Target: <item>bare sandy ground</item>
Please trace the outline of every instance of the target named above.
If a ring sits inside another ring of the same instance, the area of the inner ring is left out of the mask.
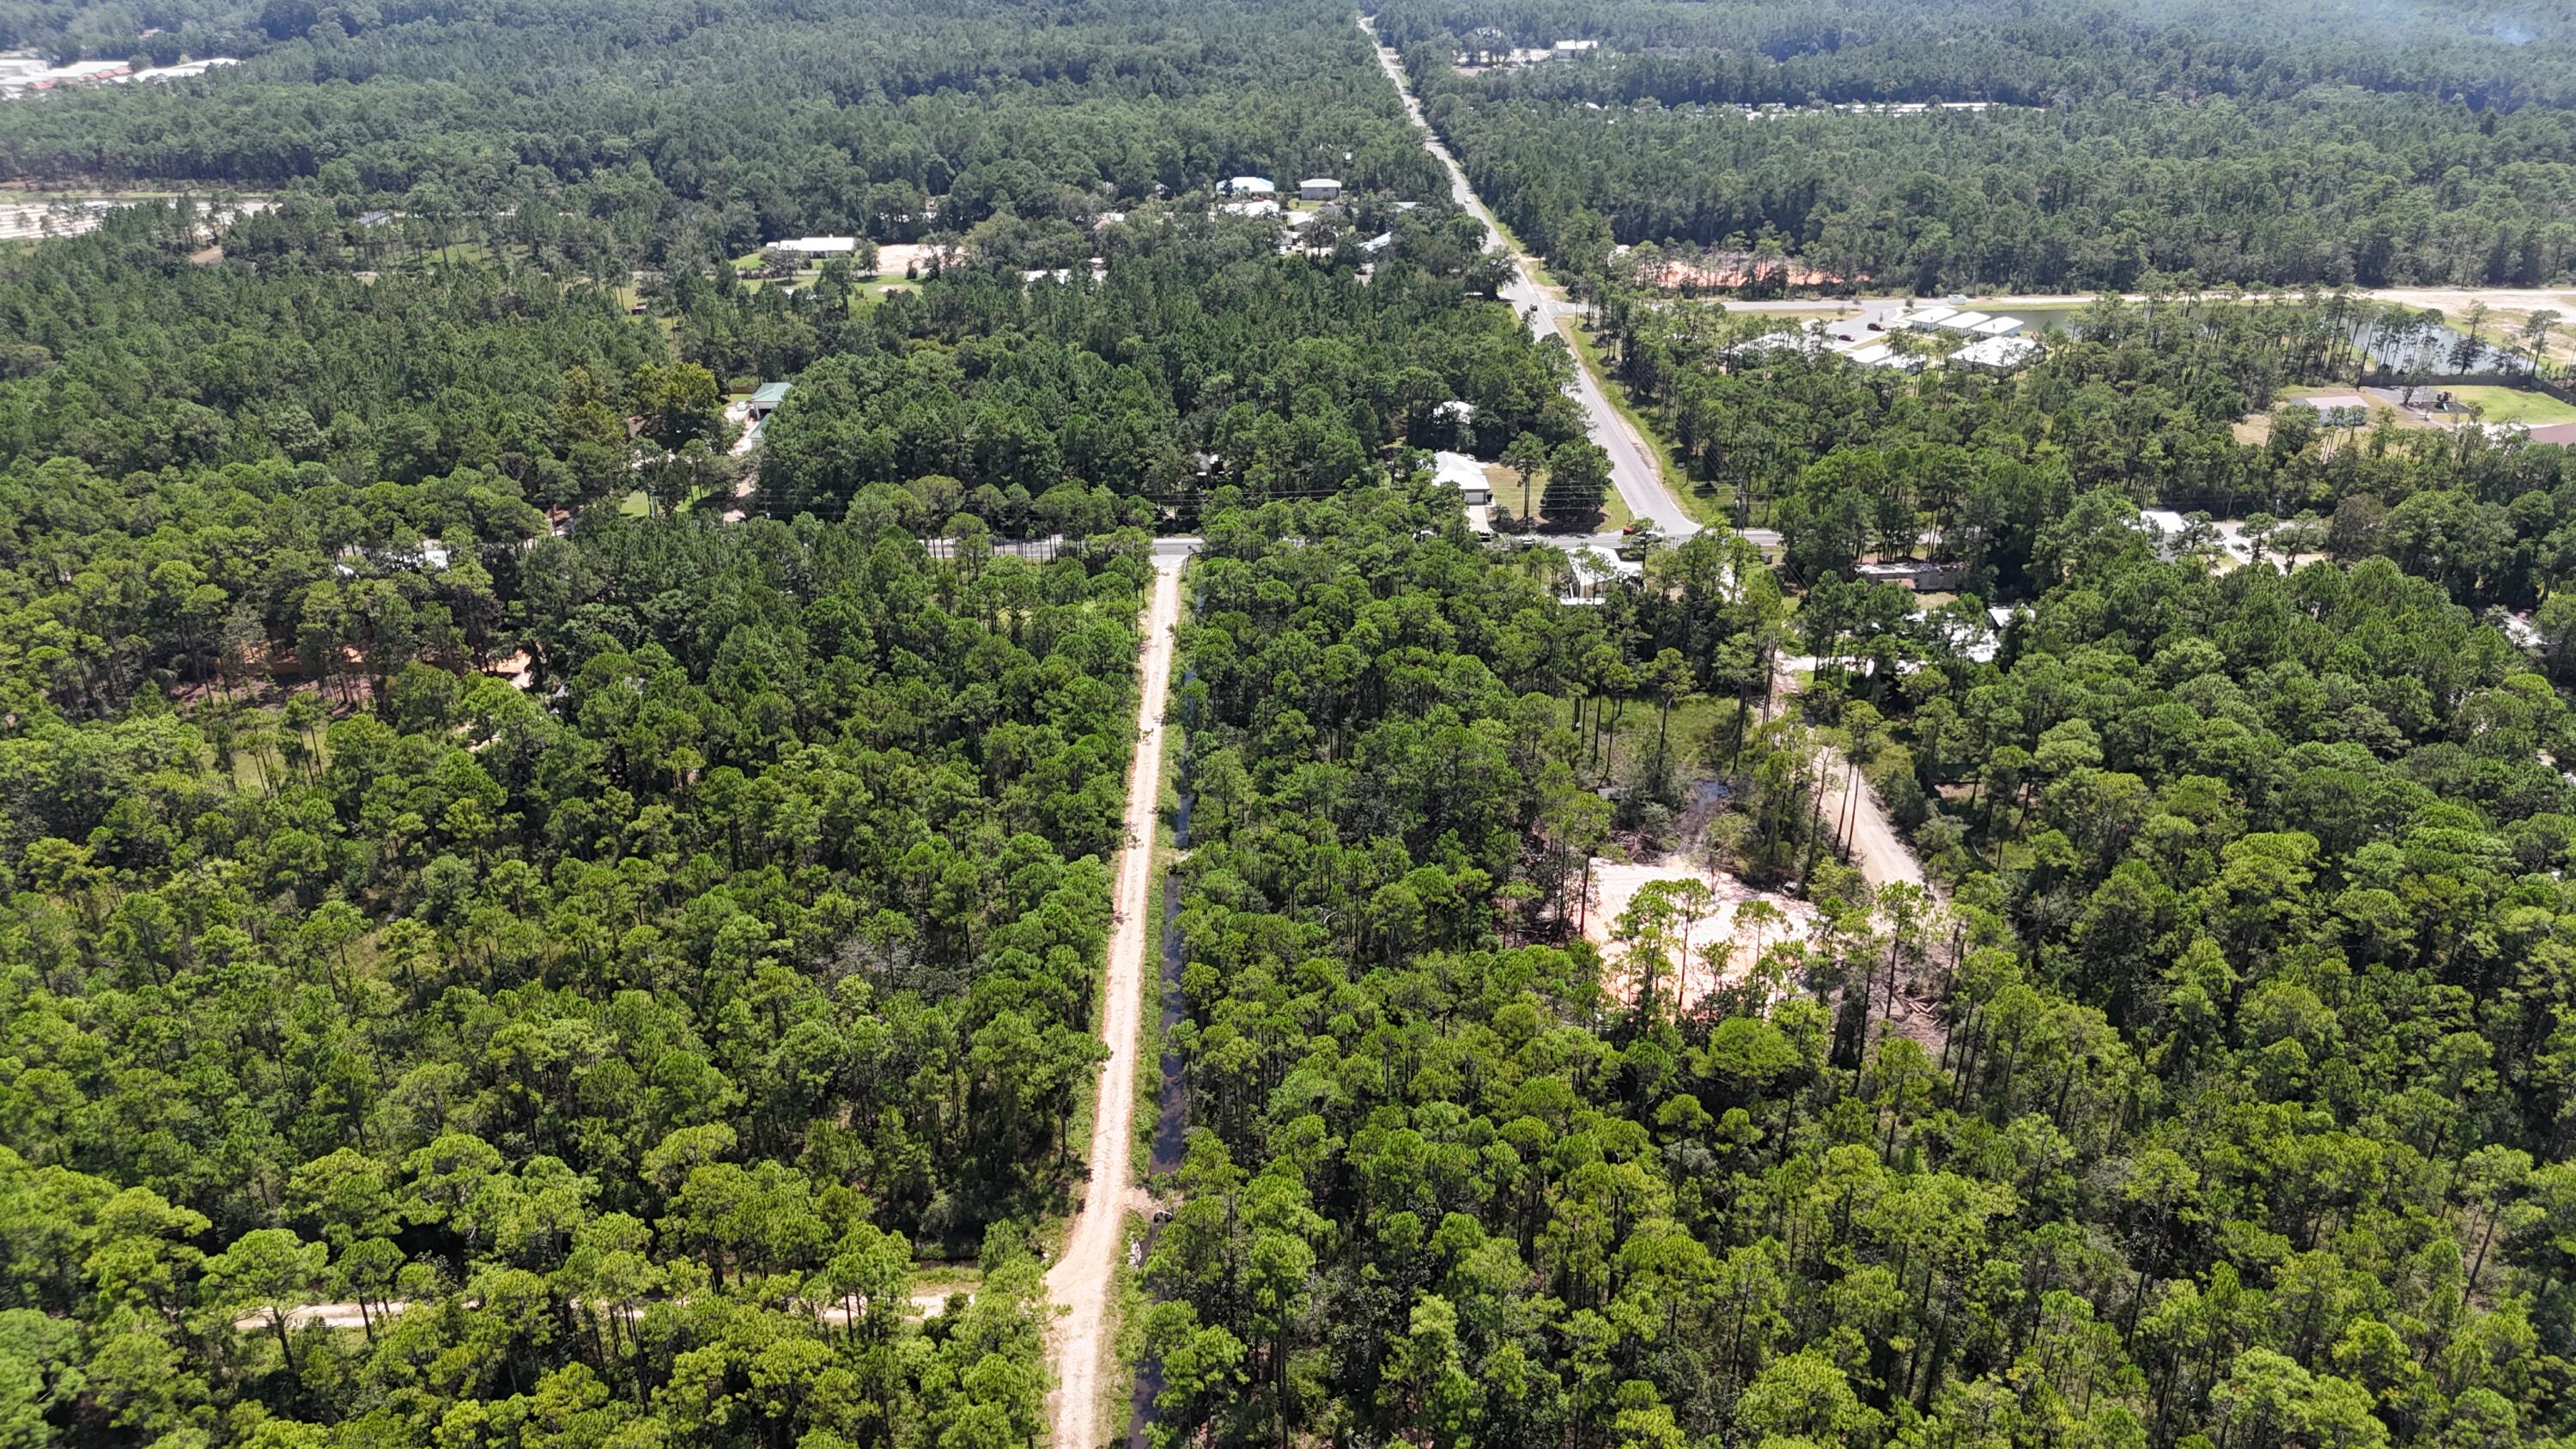
[[[1807,902],[1753,888],[1726,874],[1708,875],[1683,864],[1610,862],[1596,858],[1585,936],[1601,949],[1611,977],[1611,990],[1624,1001],[1633,1001],[1639,983],[1623,966],[1624,949],[1611,940],[1618,920],[1644,885],[1656,881],[1699,881],[1710,886],[1716,899],[1712,911],[1676,928],[1675,955],[1680,958],[1686,946],[1689,962],[1672,986],[1681,1008],[1688,1011],[1715,990],[1745,981],[1761,952],[1782,941],[1804,939],[1812,929],[1817,911]],[[1740,907],[1755,900],[1768,902],[1787,919],[1757,932],[1738,921]],[[1735,946],[1722,973],[1713,977],[1701,962],[1708,945],[1730,939]]]
[[[909,267],[918,266],[927,271],[938,248],[928,243],[887,243],[880,246],[878,256],[877,275],[883,277],[899,277],[905,275]]]
[[[1829,779],[1822,808],[1828,822],[1847,818],[1850,829],[1846,846],[1851,862],[1873,889],[1898,880],[1919,886],[1927,884],[1922,869],[1897,832],[1866,781],[1854,781],[1848,765],[1839,752],[1826,747]],[[1859,791],[1858,809],[1851,808],[1844,792],[1848,781]]]
[[[1053,1328],[1054,1396],[1050,1412],[1053,1449],[1092,1449],[1100,1443],[1103,1372],[1110,1348],[1107,1310],[1129,1210],[1132,1127],[1142,1012],[1141,986],[1151,938],[1148,906],[1162,772],[1163,728],[1180,600],[1177,558],[1158,570],[1145,616],[1137,723],[1138,743],[1131,772],[1125,822],[1127,838],[1117,869],[1115,925],[1104,980],[1102,1033],[1111,1053],[1099,1077],[1088,1158],[1088,1187],[1061,1256],[1046,1275],[1049,1297],[1061,1314]]]

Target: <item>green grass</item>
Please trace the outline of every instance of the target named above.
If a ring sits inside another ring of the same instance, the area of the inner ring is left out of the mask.
[[[1182,855],[1175,830],[1182,761],[1187,751],[1187,739],[1174,710],[1167,708],[1161,776],[1157,786],[1156,836],[1147,907],[1151,943],[1141,981],[1142,1010],[1131,1147],[1131,1177],[1136,1184],[1151,1185],[1151,1148],[1159,1123],[1162,1081],[1161,1060],[1164,1044],[1161,1019],[1164,1002],[1163,952],[1166,899],[1171,867]]]
[[[1615,486],[1605,490],[1603,501],[1603,529],[1610,531],[1623,531],[1635,520],[1633,512]]]
[[[2447,388],[2457,403],[2478,405],[2482,410],[2481,418],[2483,422],[2541,425],[2576,422],[2576,408],[2544,393],[2509,387],[2488,385],[2472,385]]]
[[[1675,703],[1665,749],[1674,769],[1686,782],[1706,775],[1698,764],[1712,735],[1722,748],[1731,730],[1736,705],[1732,695],[1691,695]],[[1658,705],[1650,695],[1631,698],[1620,718],[1619,728],[1596,763],[1589,749],[1579,744],[1574,764],[1578,775],[1586,780],[1620,782],[1651,760],[1656,745]],[[1554,700],[1558,725],[1572,729],[1573,700]]]
[[[1530,278],[1540,286],[1563,295],[1564,287],[1547,269],[1537,253],[1523,243],[1513,230],[1497,216],[1493,224],[1511,251],[1521,262]]]

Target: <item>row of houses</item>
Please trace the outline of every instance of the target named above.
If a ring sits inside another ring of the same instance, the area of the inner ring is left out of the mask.
[[[50,65],[43,56],[29,50],[0,54],[0,96],[43,92],[69,86],[141,81],[168,81],[204,75],[217,68],[239,64],[236,58],[217,56],[160,67],[146,66],[138,70],[127,60],[84,60],[61,66]]]
[[[2037,339],[2017,335],[2024,324],[2018,319],[1948,306],[1934,306],[1905,314],[1890,325],[1899,329],[1942,332],[1973,339],[1947,356],[1949,364],[2005,371],[2020,367],[2036,357],[2043,347]],[[1927,365],[1929,359],[1922,354],[1901,350],[1884,341],[1870,341],[1843,354],[1858,365],[1916,371]]]
[[[1587,54],[1598,50],[1601,42],[1595,38],[1560,40],[1544,47],[1519,47],[1512,44],[1510,38],[1498,29],[1487,27],[1465,37],[1455,63],[1462,70],[1472,71],[1486,67],[1534,65],[1549,60]]]
[[[1270,178],[1254,175],[1242,175],[1230,178],[1218,187],[1222,193],[1233,198],[1277,198],[1280,189]],[[1329,202],[1339,200],[1343,190],[1343,184],[1337,178],[1313,177],[1298,182],[1298,200],[1312,202]]]

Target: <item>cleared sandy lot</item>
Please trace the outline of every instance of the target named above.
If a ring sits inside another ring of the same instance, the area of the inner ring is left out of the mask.
[[[1785,939],[1804,940],[1811,932],[1817,915],[1813,905],[1775,893],[1759,891],[1724,873],[1713,876],[1681,864],[1616,862],[1598,859],[1593,862],[1594,879],[1584,935],[1602,950],[1609,967],[1610,989],[1624,1001],[1632,1001],[1641,983],[1625,964],[1626,949],[1613,940],[1617,924],[1642,887],[1653,881],[1700,882],[1712,888],[1712,910],[1675,928],[1672,953],[1678,963],[1687,950],[1688,962],[1678,981],[1659,982],[1659,989],[1672,992],[1686,1011],[1718,989],[1745,981],[1761,952]],[[1740,920],[1741,907],[1758,899],[1780,911],[1785,923],[1757,928]],[[1732,944],[1722,970],[1712,974],[1707,957],[1708,947],[1721,941]]]

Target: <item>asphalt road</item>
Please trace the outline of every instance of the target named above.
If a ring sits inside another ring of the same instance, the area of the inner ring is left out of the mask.
[[[1601,380],[1579,361],[1568,393],[1583,407],[1593,439],[1610,456],[1613,485],[1634,518],[1653,521],[1667,538],[1678,542],[1702,529],[1665,487],[1651,454],[1624,417],[1608,402]],[[1409,117],[1422,132],[1425,147],[1447,170],[1454,200],[1487,229],[1487,249],[1507,255],[1513,275],[1501,290],[1502,297],[1519,311],[1539,340],[1559,335],[1559,319],[1580,317],[1584,310],[1539,286],[1531,276],[1529,259],[1506,240],[1494,216],[1472,190],[1454,156],[1428,125],[1394,51],[1381,45],[1375,49],[1382,68],[1397,90]],[[1364,16],[1359,22],[1374,43],[1375,33]]]

